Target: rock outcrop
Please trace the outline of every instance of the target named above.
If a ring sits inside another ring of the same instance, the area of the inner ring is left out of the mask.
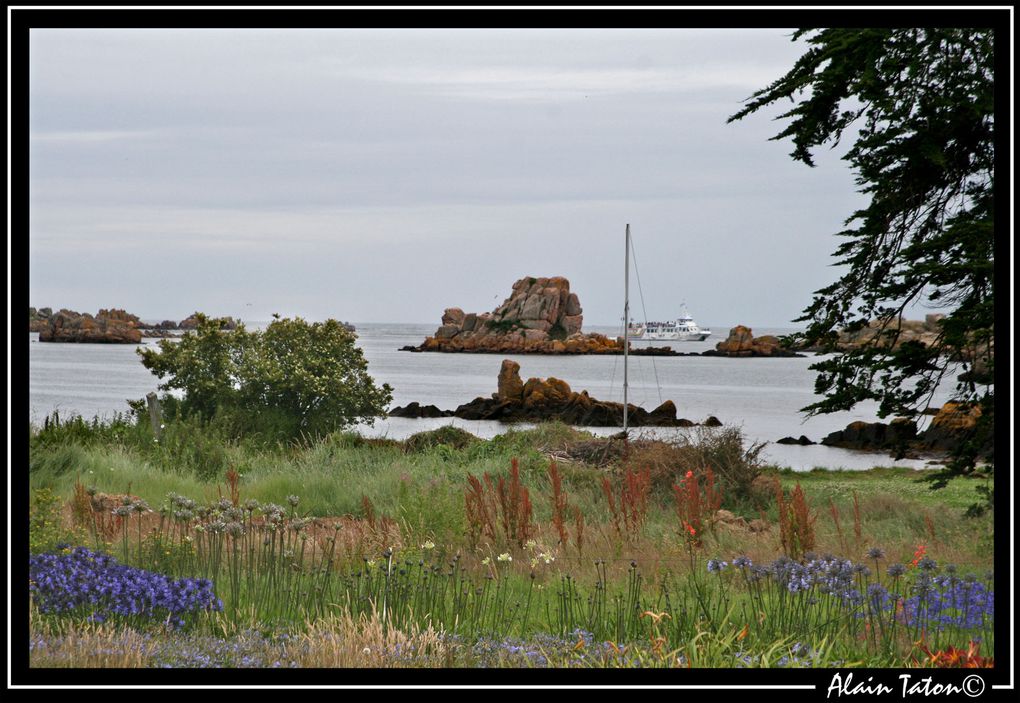
[[[574,392],[566,381],[552,377],[544,379],[530,378],[525,382],[519,377],[520,364],[506,358],[502,363],[498,377],[497,392],[487,398],[479,397],[460,406],[455,411],[442,411],[434,406],[422,407],[415,403],[389,411],[391,416],[408,417],[436,417],[451,416],[471,420],[530,421],[558,420],[571,425],[613,427],[622,425],[623,407],[621,403],[602,401],[590,397],[587,391]],[[697,424],[677,416],[677,409],[672,401],[667,400],[651,412],[628,403],[628,426],[688,427]]]
[[[951,452],[964,442],[975,439],[982,412],[979,406],[949,401],[939,409],[926,429],[919,433],[916,422],[907,418],[896,418],[888,424],[879,422],[867,423],[860,421],[851,423],[843,430],[831,433],[821,441],[823,445],[874,451],[890,451],[896,454],[915,457],[924,454]],[[982,456],[990,456],[992,452],[992,439],[990,435],[986,438],[978,438],[981,443],[978,453]]]
[[[904,418],[896,418],[891,423],[855,421],[849,424],[845,429],[831,433],[821,440],[821,445],[875,451],[889,450],[894,451],[904,451],[917,437],[917,426],[914,421]]]
[[[198,317],[199,313],[197,311],[180,322],[177,329],[186,330],[193,330],[197,328],[198,324]],[[233,317],[224,317],[225,323],[221,324],[221,329],[230,330],[236,329],[238,323]]]
[[[873,320],[863,327],[852,331],[846,329],[839,331],[835,344],[835,351],[846,351],[874,344],[880,347],[898,348],[903,344],[909,342],[917,342],[927,346],[936,342],[940,329],[940,322],[945,316],[945,314],[927,314],[924,320],[908,320],[901,318],[886,322]],[[807,345],[799,348],[803,351],[816,352],[834,351],[818,345]]]
[[[137,344],[141,342],[142,334],[138,326],[139,318],[120,309],[107,310],[101,309],[94,318],[91,314],[82,314],[69,310],[63,309],[51,316],[45,329],[40,332],[39,342],[102,343],[116,343]]]
[[[30,306],[30,332],[41,332],[48,328],[50,320],[53,314],[52,309],[48,307],[37,310],[36,308]]]
[[[801,435],[798,439],[791,436],[785,437],[776,441],[777,444],[807,446],[817,444],[804,435]]]
[[[752,335],[752,330],[746,326],[738,325],[730,330],[729,335],[726,340],[717,343],[715,350],[709,350],[702,353],[706,356],[748,357],[792,357],[800,355],[784,346],[779,338],[771,335],[766,335],[756,338]]]
[[[934,344],[940,331],[939,321],[946,316],[941,314],[927,314],[924,321],[900,319],[885,323],[875,319],[860,330],[840,332],[837,347],[841,350],[857,348],[873,344],[883,347],[891,346],[895,349],[908,342],[916,342],[928,346]]]
[[[389,415],[394,417],[417,418],[433,418],[448,417],[454,415],[453,411],[445,410],[441,410],[435,405],[431,405],[422,406],[417,402],[413,402],[403,407],[398,407],[390,411]]]
[[[622,352],[622,341],[599,334],[583,334],[581,330],[583,318],[582,309],[576,293],[571,293],[569,281],[562,277],[543,278],[525,277],[514,283],[511,295],[491,313],[466,313],[460,308],[453,307],[445,309],[439,329],[418,347],[404,347],[405,350],[450,352],[498,353],[585,354],[616,354]]]

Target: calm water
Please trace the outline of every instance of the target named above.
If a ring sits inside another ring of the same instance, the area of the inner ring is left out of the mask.
[[[732,359],[709,357],[631,357],[628,376],[629,401],[650,409],[669,398],[677,405],[678,415],[700,423],[712,414],[725,424],[739,426],[749,440],[768,442],[765,452],[768,460],[802,471],[817,467],[860,469],[878,465],[925,466],[924,461],[894,461],[886,455],[815,446],[801,447],[774,444],[779,437],[805,435],[815,441],[855,420],[876,421],[875,404],[863,404],[853,411],[805,419],[799,409],[818,399],[813,394],[814,373],[807,368],[817,357],[784,359]],[[521,364],[521,378],[555,376],[601,400],[622,401],[623,357],[443,354],[399,352],[401,346],[419,344],[437,325],[357,324],[359,340],[374,378],[393,387],[393,407],[415,401],[448,409],[496,391],[496,378],[503,358],[512,358]],[[30,419],[37,422],[56,409],[63,415],[104,416],[127,410],[126,399],[140,398],[157,387],[158,380],[141,365],[134,345],[38,344],[38,334],[30,333]],[[474,422],[454,418],[422,419],[388,418],[358,429],[364,434],[400,439],[419,431],[452,424],[486,438],[507,430],[498,422]],[[703,342],[672,343],[678,351],[697,352],[714,347],[730,327],[712,326],[713,336]],[[679,430],[642,428],[641,434],[674,436]],[[787,333],[791,330],[755,328],[755,335]],[[587,428],[597,434],[610,434],[619,428]],[[619,331],[612,328],[585,328],[611,335]],[[939,404],[948,398],[948,388],[935,399]]]

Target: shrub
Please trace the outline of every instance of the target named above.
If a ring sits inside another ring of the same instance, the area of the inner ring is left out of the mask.
[[[405,453],[420,453],[437,446],[449,446],[455,449],[462,449],[480,441],[478,437],[460,428],[450,425],[433,430],[417,433],[404,440],[403,445]]]
[[[319,436],[382,416],[393,395],[387,383],[378,388],[367,372],[367,362],[352,333],[336,320],[310,324],[300,318],[275,318],[263,331],[248,332],[243,325],[227,330],[223,320],[199,315],[197,329],[176,341],[161,340],[156,348],[138,349],[143,365],[164,381],[159,388],[183,392],[182,414],[207,420],[225,413],[231,415],[239,430],[259,429],[278,434]]]
[[[765,443],[755,443],[745,449],[741,429],[734,427],[710,428],[698,427],[687,433],[679,434],[673,442],[651,441],[633,443],[625,464],[650,468],[653,489],[661,495],[669,494],[677,480],[691,471],[698,473],[707,468],[712,469],[729,506],[756,502],[753,483],[761,474],[764,468],[760,458]]]

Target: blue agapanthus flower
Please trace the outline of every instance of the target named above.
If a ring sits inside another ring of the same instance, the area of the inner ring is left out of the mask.
[[[49,553],[33,556],[30,560],[29,589],[41,613],[58,614],[76,612],[87,615],[97,623],[113,615],[156,619],[174,627],[185,625],[184,617],[204,611],[222,610],[222,601],[216,597],[211,580],[189,578],[173,579],[165,575],[121,564],[111,556],[79,547],[68,553]]]

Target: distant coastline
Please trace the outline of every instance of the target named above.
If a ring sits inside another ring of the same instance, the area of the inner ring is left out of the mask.
[[[157,322],[143,320],[136,315],[119,308],[101,309],[94,315],[63,308],[55,313],[51,307],[37,308],[29,306],[30,317],[29,332],[40,333],[39,342],[137,344],[144,338],[164,338],[178,336],[196,328],[202,313],[196,311],[189,316],[179,321],[167,319]],[[218,318],[222,329],[232,330],[244,323],[230,316]],[[345,320],[344,327],[353,333],[357,329]]]

